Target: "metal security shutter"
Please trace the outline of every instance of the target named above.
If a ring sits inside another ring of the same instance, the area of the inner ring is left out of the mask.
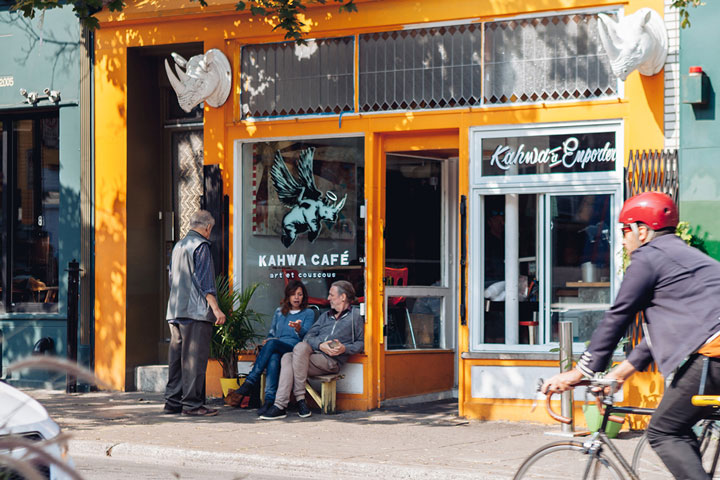
[[[484,65],[485,69],[484,103],[490,104],[600,98],[617,95],[617,80],[611,72],[609,61],[600,41],[598,30],[598,17],[594,14],[574,14],[487,23],[485,25]]]
[[[413,109],[444,108],[480,104],[482,78],[481,53],[482,30],[479,24],[438,28],[405,30],[361,35],[359,40],[360,76],[359,108],[362,112]]]
[[[307,40],[306,45],[298,45],[294,42],[288,42],[243,46],[241,57],[241,97],[243,117],[260,117],[331,113],[336,114],[353,110],[354,96],[354,37],[349,37]]]

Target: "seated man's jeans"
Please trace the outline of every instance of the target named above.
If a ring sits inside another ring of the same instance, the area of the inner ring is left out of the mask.
[[[262,373],[267,369],[265,391],[265,402],[273,401],[276,395],[280,370],[280,362],[282,355],[293,350],[293,346],[277,339],[269,339],[261,349],[256,359],[252,369],[244,381],[253,385],[259,384]]]

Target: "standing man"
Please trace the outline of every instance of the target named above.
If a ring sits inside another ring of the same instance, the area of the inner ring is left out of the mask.
[[[204,210],[198,210],[191,216],[190,223],[191,229],[185,237],[174,246],[172,253],[170,275],[170,292],[166,316],[171,333],[171,339],[169,347],[169,367],[168,382],[166,387],[164,413],[172,414],[177,413],[194,416],[215,416],[219,411],[204,406],[204,391],[206,372],[213,326],[225,324],[225,314],[220,310],[216,296],[214,268],[211,257],[209,238],[215,222],[211,214]]]
[[[275,402],[259,419],[273,420],[287,417],[286,410],[292,390],[297,401],[298,415],[304,419],[312,414],[305,401],[305,384],[308,376],[337,373],[351,355],[362,352],[364,348],[364,321],[357,308],[350,306],[355,299],[355,292],[351,282],[340,280],[333,283],[330,288],[328,298],[331,309],[322,314],[309,330],[304,339],[295,346],[292,351],[283,355]]]

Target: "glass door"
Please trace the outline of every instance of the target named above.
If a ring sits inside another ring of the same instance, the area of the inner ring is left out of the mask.
[[[550,320],[546,340],[550,342],[558,342],[558,326],[560,321],[572,321],[574,342],[584,342],[589,340],[598,323],[612,303],[611,285],[616,272],[613,260],[611,215],[613,210],[614,195],[609,193],[597,193],[588,195],[548,195],[546,205],[547,222],[546,226],[548,267],[546,271],[546,293],[549,297]]]
[[[540,306],[538,291],[538,260],[537,253],[541,247],[538,229],[542,216],[538,209],[539,194],[508,194],[504,195],[485,195],[483,202],[483,213],[482,255],[484,268],[482,279],[484,296],[483,305],[484,327],[482,332],[484,344],[537,344]]]
[[[449,202],[453,188],[450,181],[452,160],[439,158],[430,152],[425,156],[420,152],[394,152],[386,155],[386,203],[385,242],[386,350],[454,349],[454,332],[451,320],[454,302],[452,267],[451,238],[455,229],[451,225],[453,216],[450,211]]]

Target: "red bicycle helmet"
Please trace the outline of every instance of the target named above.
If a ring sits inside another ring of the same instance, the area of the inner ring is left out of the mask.
[[[654,230],[670,227],[676,227],[679,220],[679,216],[677,207],[671,197],[666,194],[659,192],[644,192],[626,200],[621,210],[619,217],[619,222],[625,224],[629,224],[637,222],[642,222]]]

